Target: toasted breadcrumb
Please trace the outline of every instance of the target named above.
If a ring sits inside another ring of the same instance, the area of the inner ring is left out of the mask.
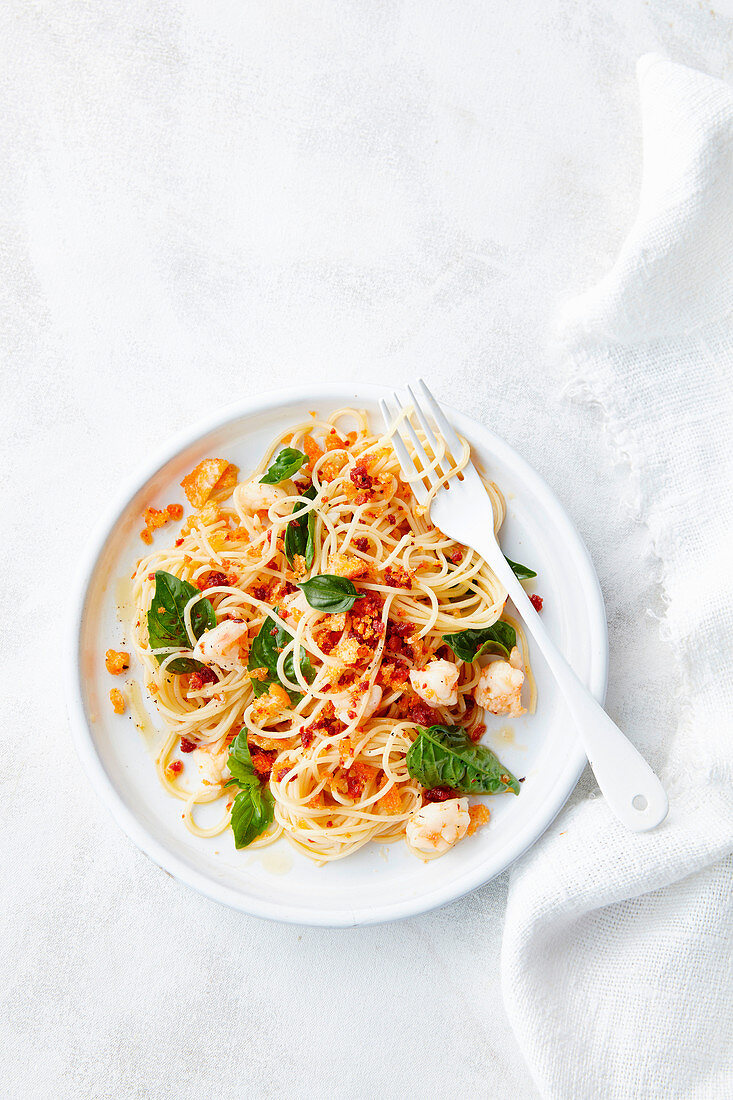
[[[331,655],[341,665],[345,667],[350,667],[358,663],[359,659],[360,642],[358,638],[350,637],[346,637],[341,639],[336,647],[331,651]]]
[[[116,714],[124,714],[126,707],[126,699],[122,692],[116,688],[110,690],[109,696],[113,709]]]
[[[260,697],[256,700],[252,708],[251,715],[252,721],[259,725],[277,722],[284,711],[290,707],[290,699],[285,689],[279,684],[270,684],[267,694]]]
[[[396,814],[401,812],[402,808],[402,803],[398,788],[393,785],[389,789],[380,799],[377,805],[381,812],[388,814]]]
[[[130,654],[123,651],[115,651],[112,649],[107,649],[105,657],[105,664],[108,672],[113,675],[120,675],[126,671],[130,665]]]
[[[470,822],[467,829],[466,835],[471,836],[480,828],[489,823],[490,817],[490,812],[487,807],[482,804],[469,805]]]
[[[331,574],[353,580],[365,578],[369,573],[369,564],[365,561],[351,554],[347,554],[335,553],[330,555],[328,561],[327,572]]]
[[[145,509],[143,513],[143,519],[145,523],[145,527],[140,534],[142,540],[148,545],[152,543],[152,535],[153,531],[162,527],[170,521],[177,521],[181,519],[183,515],[183,507],[179,504],[169,504],[165,509],[161,510],[151,506]]]
[[[238,468],[224,459],[210,458],[201,461],[180,483],[189,502],[196,508],[203,508],[211,495],[234,487],[238,474]]]
[[[327,435],[325,439],[325,447],[326,451],[341,449],[344,449],[347,445],[346,441],[341,438],[334,428],[332,428]]]
[[[325,460],[319,468],[319,476],[322,481],[330,482],[334,480],[340,473],[347,460],[343,453],[336,453]]]
[[[303,448],[308,460],[308,465],[312,468],[313,465],[324,453],[309,433],[305,435],[303,443]]]

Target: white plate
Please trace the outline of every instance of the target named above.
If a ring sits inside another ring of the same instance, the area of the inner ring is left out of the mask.
[[[214,455],[230,458],[246,475],[278,432],[306,417],[309,409],[324,415],[346,404],[368,409],[379,428],[377,401],[387,393],[382,387],[334,384],[264,395],[229,408],[170,444],[123,495],[90,547],[73,608],[67,673],[71,722],[78,752],[93,786],[129,837],[164,870],[211,898],[257,916],[309,925],[346,926],[400,919],[449,903],[499,874],[540,837],[569,796],[585,764],[585,756],[549,674],[537,652],[532,655],[540,696],[536,715],[514,720],[487,717],[487,741],[516,776],[526,777],[520,796],[502,795],[484,800],[491,810],[491,823],[441,858],[425,865],[409,853],[404,844],[370,845],[345,860],[317,868],[283,839],[266,849],[236,852],[230,832],[209,840],[191,836],[181,821],[181,804],[160,788],[149,751],[130,714],[116,717],[107,698],[111,687],[122,683],[105,672],[105,649],[122,647],[122,634],[116,606],[116,580],[130,575],[143,550],[139,535],[143,507],[183,500],[178,483],[202,457]],[[509,558],[530,564],[539,574],[534,588],[544,597],[544,622],[582,679],[601,702],[605,694],[608,655],[605,611],[594,567],[579,536],[555,496],[536,473],[505,442],[475,421],[452,411],[454,427],[468,438],[486,471],[505,493],[508,512],[500,541]],[[172,536],[166,528],[155,538],[162,543]]]

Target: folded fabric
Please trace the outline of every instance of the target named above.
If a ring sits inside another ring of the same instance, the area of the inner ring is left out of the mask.
[[[649,834],[632,835],[615,821],[601,798],[590,798],[565,812],[514,872],[510,889],[502,955],[502,983],[508,1014],[542,1096],[564,1098],[729,1097],[733,1094],[731,956],[733,861],[732,749],[733,633],[731,458],[733,335],[733,94],[727,84],[656,56],[646,56],[638,64],[645,155],[638,216],[611,271],[596,287],[570,303],[561,317],[561,339],[575,397],[601,407],[619,457],[629,464],[629,499],[648,529],[651,553],[657,556],[666,609],[662,627],[679,670],[681,721],[662,746],[641,731],[638,744],[659,770],[670,794],[670,817]]]

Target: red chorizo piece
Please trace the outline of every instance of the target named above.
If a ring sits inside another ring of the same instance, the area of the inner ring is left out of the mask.
[[[378,769],[372,767],[356,761],[346,773],[347,779],[347,792],[350,797],[355,800],[360,797],[367,783],[378,774]]]
[[[397,588],[412,589],[412,579],[409,573],[401,566],[393,566],[387,567],[384,571],[385,581],[388,586]]]
[[[430,707],[421,700],[416,697],[414,702],[410,700],[409,707],[409,714],[412,721],[421,726],[426,728],[435,725],[440,725],[442,720],[439,712]]]
[[[255,747],[251,752],[251,756],[253,767],[258,776],[263,780],[269,780],[273,765],[278,755],[278,750],[267,751]]]
[[[227,576],[222,572],[212,570],[196,579],[193,583],[202,591],[210,588],[228,585]]]
[[[190,690],[199,691],[207,683],[218,683],[218,678],[215,672],[207,666],[204,666],[200,669],[190,674],[189,683],[188,685]]]
[[[366,465],[363,463],[357,463],[350,472],[349,476],[356,489],[368,492],[372,490],[374,478],[368,472]]]
[[[459,797],[459,793],[447,786],[442,786],[422,791],[422,798],[424,803],[440,802]]]

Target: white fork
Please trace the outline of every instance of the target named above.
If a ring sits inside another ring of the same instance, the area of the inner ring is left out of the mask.
[[[550,637],[539,616],[501,551],[494,533],[492,509],[484,485],[471,462],[448,480],[444,477],[450,467],[444,457],[441,463],[430,460],[407,416],[395,425],[396,417],[383,399],[380,406],[404,475],[422,506],[429,501],[424,479],[432,490],[439,486],[430,504],[430,520],[446,535],[476,550],[487,563],[511,598],[555,678],[571,714],[601,791],[617,818],[635,833],[652,829],[665,819],[668,809],[667,796],[659,780],[646,762],[585,687]],[[458,459],[462,453],[462,443],[424,382],[419,380],[423,402],[432,415],[449,451]],[[408,388],[415,412],[432,454],[437,457],[443,448],[412,388]],[[418,471],[406,447],[400,431],[408,436],[423,466],[423,472]],[[394,399],[399,410],[404,409],[396,393]]]

